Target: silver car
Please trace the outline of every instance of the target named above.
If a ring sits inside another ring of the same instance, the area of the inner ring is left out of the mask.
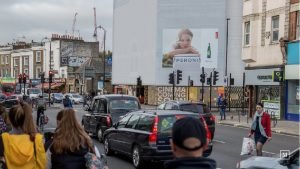
[[[298,148],[289,154],[287,153],[286,155],[288,156],[281,158],[280,158],[278,154],[278,157],[268,157],[254,156],[242,161],[241,161],[237,164],[237,168],[242,169],[299,169],[299,148]]]

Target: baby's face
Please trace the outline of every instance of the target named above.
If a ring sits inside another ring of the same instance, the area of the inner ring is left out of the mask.
[[[179,39],[180,45],[180,47],[183,48],[187,48],[191,46],[191,42],[192,38],[189,34],[182,34],[180,40]]]

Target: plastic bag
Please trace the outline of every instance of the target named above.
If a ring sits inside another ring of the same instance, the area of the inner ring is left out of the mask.
[[[242,150],[240,155],[252,155],[255,149],[255,144],[253,140],[254,139],[252,139],[248,137],[244,137],[243,139]]]

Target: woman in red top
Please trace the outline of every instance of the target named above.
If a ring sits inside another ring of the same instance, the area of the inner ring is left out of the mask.
[[[266,142],[271,140],[271,123],[270,116],[267,112],[263,112],[263,104],[261,103],[257,103],[256,108],[257,111],[255,113],[251,127],[251,130],[248,136],[251,137],[254,132],[254,138],[256,146],[257,156],[262,156],[262,148],[265,143]]]

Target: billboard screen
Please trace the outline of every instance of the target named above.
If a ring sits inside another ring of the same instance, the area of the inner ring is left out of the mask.
[[[195,29],[184,28],[180,29],[164,29],[162,34],[163,38],[162,37],[163,42],[162,43],[163,47],[162,60],[162,68],[188,68],[192,70],[197,70],[202,67],[209,68],[216,68],[218,59],[218,33],[219,35],[218,29]]]

